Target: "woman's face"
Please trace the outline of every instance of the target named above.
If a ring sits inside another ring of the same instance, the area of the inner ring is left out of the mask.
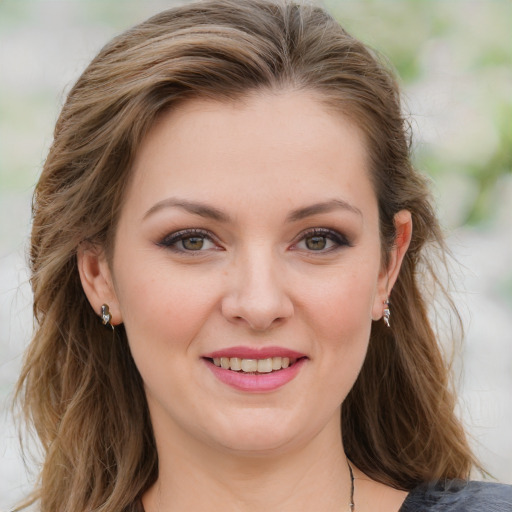
[[[365,357],[372,320],[381,318],[389,275],[381,266],[377,202],[370,179],[362,134],[342,116],[329,114],[312,93],[257,94],[231,104],[196,99],[161,117],[140,146],[116,235],[111,271],[114,320],[124,322],[133,357],[143,379],[157,442],[169,438],[237,452],[276,452],[307,442],[322,432],[339,433],[340,406],[355,381]]]

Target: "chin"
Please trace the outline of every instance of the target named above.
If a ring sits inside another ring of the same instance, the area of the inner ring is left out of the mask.
[[[222,445],[222,448],[231,454],[241,457],[252,458],[278,456],[284,454],[293,448],[296,443],[288,437],[262,436],[255,438],[246,437],[241,435],[235,442],[231,441]]]
[[[302,428],[298,429],[297,426],[304,426],[306,422],[297,418],[285,418],[273,412],[271,419],[258,414],[251,418],[252,413],[246,411],[244,421],[237,422],[234,418],[230,418],[229,428],[217,437],[216,441],[219,446],[233,454],[243,456],[254,457],[274,455],[280,455],[305,443],[318,433],[320,426],[306,430]]]

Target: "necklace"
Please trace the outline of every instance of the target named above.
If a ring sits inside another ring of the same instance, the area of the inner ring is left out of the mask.
[[[350,494],[349,509],[350,512],[355,512],[354,494],[355,490],[355,481],[351,464],[347,457],[347,463],[349,470],[350,474],[351,486]]]

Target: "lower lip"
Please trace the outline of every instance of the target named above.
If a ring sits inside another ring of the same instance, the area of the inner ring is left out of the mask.
[[[268,392],[273,391],[283,386],[289,382],[299,373],[307,358],[301,358],[292,365],[287,368],[269,373],[255,374],[250,374],[224,369],[215,365],[209,360],[204,360],[212,373],[222,382],[238,390],[248,392]]]

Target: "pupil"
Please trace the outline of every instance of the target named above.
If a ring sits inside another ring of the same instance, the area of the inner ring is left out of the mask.
[[[203,247],[204,239],[200,237],[190,237],[182,240],[183,247],[188,250],[199,250]]]
[[[326,244],[326,238],[322,236],[314,236],[312,237],[308,237],[306,240],[306,245],[308,249],[315,250],[321,250],[325,248]]]

